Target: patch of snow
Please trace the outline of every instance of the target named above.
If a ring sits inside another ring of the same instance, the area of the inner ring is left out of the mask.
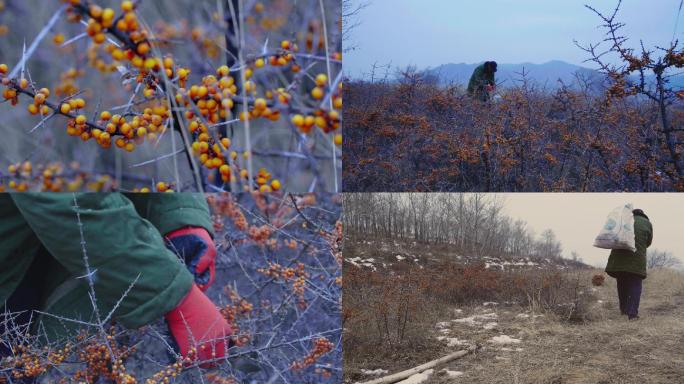
[[[597,303],[602,304],[603,302],[603,300],[598,300]]]
[[[466,345],[470,344],[468,342],[463,340],[459,340],[458,338],[446,337],[445,337],[440,340],[441,341],[446,341],[448,347],[452,347],[460,345]]]
[[[365,375],[378,376],[389,373],[387,370],[381,369],[371,370],[365,369],[361,369],[361,372]]]
[[[461,309],[454,309],[454,312],[457,313],[461,313],[464,311]]]
[[[406,257],[399,255],[397,255],[395,256],[398,261],[402,261],[402,260],[406,259]]]
[[[463,375],[464,373],[460,371],[451,371],[447,369],[443,369],[442,372],[444,372],[449,378],[453,378],[458,377]]]
[[[375,272],[376,268],[374,264],[375,260],[374,258],[364,259],[360,257],[354,257],[352,258],[348,258],[344,259],[348,262],[349,262],[358,267],[363,266],[373,269]]]
[[[503,344],[520,343],[521,341],[520,339],[516,339],[506,335],[502,335],[493,337],[489,340],[488,341],[492,343]]]
[[[517,318],[529,318],[530,316],[530,315],[523,313],[521,313],[515,316]]]
[[[500,350],[503,351],[511,351],[520,352],[524,350],[521,348],[514,348],[516,349],[505,347],[501,347]]]
[[[486,313],[479,315],[474,315],[469,317],[461,318],[453,320],[453,322],[467,324],[471,326],[479,326],[483,323],[497,318],[497,314],[493,312],[491,313]]]
[[[485,268],[488,269],[493,266],[500,267],[502,271],[503,269],[504,271],[504,266],[500,264],[495,263],[491,263],[487,262],[485,264]]]
[[[495,306],[499,304],[496,302],[484,302],[483,305],[483,306],[487,307],[485,306]]]
[[[434,371],[433,369],[430,369],[423,372],[415,374],[406,379],[399,382],[396,384],[419,384],[424,382],[427,381]]]
[[[436,325],[437,328],[445,328],[449,327],[450,323],[451,322],[438,322]]]
[[[484,324],[483,328],[486,330],[490,330],[495,328],[498,324],[495,322],[489,322],[485,324]]]

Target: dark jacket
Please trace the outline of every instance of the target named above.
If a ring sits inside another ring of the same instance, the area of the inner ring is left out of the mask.
[[[605,270],[607,274],[613,277],[617,277],[616,272],[627,272],[636,274],[643,278],[646,278],[646,271],[647,249],[652,244],[653,232],[652,225],[647,216],[637,209],[634,213],[634,223],[636,251],[632,252],[628,250],[612,250]]]
[[[495,77],[494,73],[489,73],[485,72],[485,66],[486,65],[482,64],[476,67],[469,81],[467,89],[468,94],[476,97],[483,101],[488,100],[489,96],[486,90],[486,85],[495,85]]]
[[[86,274],[80,232],[74,205],[74,195],[78,204],[86,251],[91,269],[94,273],[95,289],[98,306],[104,318],[138,276],[138,280],[114,312],[113,319],[129,328],[136,328],[156,320],[175,307],[190,289],[193,277],[175,254],[167,250],[162,235],[184,226],[200,226],[213,233],[208,206],[203,194],[142,194],[126,195],[118,193],[97,194],[41,193],[37,194],[0,194],[0,310],[25,276],[32,262],[39,257],[50,265],[50,271],[44,277],[40,301],[42,311],[71,318],[90,318],[93,312],[88,295],[87,280],[81,277]],[[39,316],[45,326],[56,320],[51,317]]]

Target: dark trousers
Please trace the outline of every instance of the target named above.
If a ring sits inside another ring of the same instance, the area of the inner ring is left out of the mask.
[[[621,313],[629,315],[629,318],[633,318],[637,316],[640,302],[640,298],[642,290],[642,277],[633,273],[625,272],[616,273],[617,287]]]

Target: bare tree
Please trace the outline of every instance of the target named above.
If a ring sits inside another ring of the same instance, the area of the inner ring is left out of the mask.
[[[669,251],[662,251],[655,249],[648,251],[647,260],[647,268],[651,269],[674,268],[679,266],[683,263],[677,258]]]

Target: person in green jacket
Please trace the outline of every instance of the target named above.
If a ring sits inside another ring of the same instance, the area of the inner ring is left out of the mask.
[[[495,78],[495,74],[497,70],[497,63],[494,61],[488,61],[476,67],[468,83],[467,91],[469,95],[483,101],[488,101],[490,98],[490,93],[494,91],[496,85]]]
[[[638,312],[642,287],[642,280],[646,278],[647,252],[647,248],[652,244],[653,234],[653,228],[649,219],[641,209],[633,209],[634,220],[635,242],[636,249],[635,253],[629,250],[612,250],[605,270],[607,274],[617,280],[617,286],[620,309],[622,314],[628,316],[629,320],[633,320],[638,319]]]
[[[78,330],[65,329],[63,318],[94,323],[108,318],[130,329],[139,328],[164,316],[179,353],[185,357],[193,348],[199,351],[193,357],[202,361],[224,356],[229,345],[230,326],[210,300],[202,293],[214,280],[216,249],[213,242],[213,227],[205,196],[201,194],[82,194],[39,193],[35,194],[0,194],[0,312],[19,314],[13,322],[29,326],[34,335],[40,328],[51,341],[73,337]],[[0,357],[11,349],[9,331],[0,326]],[[95,301],[89,298],[94,290]]]

